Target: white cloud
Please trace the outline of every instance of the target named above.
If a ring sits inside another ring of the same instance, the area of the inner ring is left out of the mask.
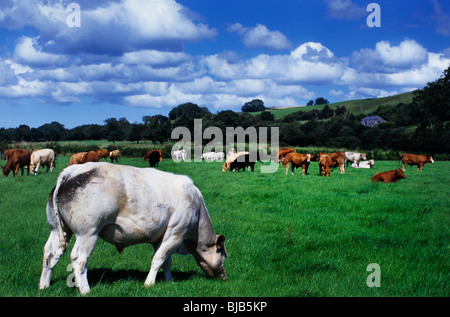
[[[392,72],[412,67],[416,67],[427,62],[427,51],[424,47],[413,40],[405,39],[407,40],[402,41],[399,46],[393,46],[387,41],[381,41],[375,44],[375,49],[363,49],[352,54],[352,62],[360,68],[367,71],[381,71]]]
[[[81,6],[81,27],[72,28],[67,26],[66,20],[69,13],[66,9],[68,2],[63,0],[22,0],[5,3],[0,7],[5,14],[0,15],[0,27],[13,28],[19,29],[28,26],[35,28],[40,33],[42,41],[54,40],[51,53],[59,53],[72,54],[76,53],[109,54],[119,55],[123,53],[143,49],[174,49],[181,50],[184,43],[204,39],[212,39],[217,35],[217,31],[204,24],[195,22],[187,16],[183,6],[173,0],[120,0],[102,1],[80,0],[75,2]]]
[[[52,54],[44,52],[37,42],[37,39],[24,36],[19,39],[18,43],[15,48],[14,53],[14,58],[17,62],[22,63],[26,65],[45,66],[45,65],[52,66],[59,65],[67,61],[67,57],[60,55]]]
[[[230,32],[235,32],[242,36],[242,41],[245,46],[252,48],[258,48],[279,50],[288,49],[292,47],[291,43],[284,34],[279,31],[273,31],[269,30],[266,26],[261,24],[257,24],[254,28],[248,27],[244,27],[241,23],[236,23],[226,28]]]

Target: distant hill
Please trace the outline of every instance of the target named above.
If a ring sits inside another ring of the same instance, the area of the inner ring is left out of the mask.
[[[372,113],[374,111],[381,105],[396,105],[400,103],[408,103],[412,102],[413,96],[413,92],[409,92],[401,94],[386,97],[354,100],[333,103],[327,104],[333,109],[344,106],[348,109],[346,110],[355,115]],[[265,111],[270,111],[275,117],[275,119],[280,118],[292,113],[299,111],[309,111],[315,109],[321,109],[326,105],[314,105],[312,106],[288,107],[271,108],[271,109]],[[253,112],[250,114],[256,115],[262,112]]]

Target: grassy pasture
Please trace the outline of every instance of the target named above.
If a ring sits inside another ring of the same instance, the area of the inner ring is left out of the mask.
[[[100,239],[88,264],[88,276],[91,288],[90,296],[247,296],[251,297],[326,296],[449,296],[449,186],[449,161],[426,165],[420,174],[415,167],[406,167],[407,178],[396,184],[372,183],[370,179],[374,173],[400,167],[397,161],[377,161],[371,170],[348,168],[343,176],[336,169],[329,178],[319,177],[317,162],[312,162],[307,176],[297,170],[295,175],[288,174],[281,168],[274,174],[260,174],[260,163],[256,164],[255,172],[222,173],[220,163],[174,162],[166,158],[160,165],[159,169],[190,176],[203,194],[216,232],[225,234],[229,256],[225,264],[229,280],[225,281],[208,280],[191,256],[173,255],[172,272],[176,282],[168,283],[161,281],[147,289],[143,284],[149,270],[153,249],[150,245],[138,245],[127,248],[120,255],[113,246]],[[51,288],[38,292],[38,285],[42,264],[42,249],[50,233],[45,214],[46,201],[59,173],[67,164],[69,157],[58,157],[56,171],[46,174],[43,169],[35,176],[0,178],[0,296],[79,296],[77,289],[67,287],[69,256],[75,238],[53,272]],[[365,282],[370,273],[365,270],[369,263],[379,263],[381,271],[381,287],[369,288]],[[148,163],[139,158],[125,158],[119,163],[148,168]]]

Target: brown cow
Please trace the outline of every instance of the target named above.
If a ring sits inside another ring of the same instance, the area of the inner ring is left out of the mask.
[[[69,166],[76,164],[82,164],[83,159],[84,155],[88,152],[80,152],[72,155],[69,161],[68,167]]]
[[[5,166],[1,166],[2,168],[3,174],[6,178],[12,170],[13,172],[14,177],[17,177],[18,172],[20,167],[22,177],[24,173],[24,170],[23,170],[26,165],[27,169],[27,175],[29,175],[30,169],[30,157],[31,155],[29,151],[25,149],[16,149],[9,154],[9,158],[8,161]]]
[[[98,158],[100,162],[103,157],[105,161],[106,162],[109,155],[109,153],[107,149],[101,149],[97,151],[96,152],[96,153],[98,157]]]
[[[326,154],[322,154],[319,158],[319,174],[323,176],[329,177],[331,172],[330,167],[332,162],[330,156]]]
[[[311,158],[311,154],[307,154],[293,153],[291,152],[286,155],[283,162],[283,167],[286,167],[286,175],[287,175],[289,167],[290,164],[291,166],[291,172],[294,176],[294,169],[300,167],[301,165],[302,169],[302,175],[306,175],[308,167],[310,163]]]
[[[385,171],[387,172],[382,172],[375,174],[372,178],[372,182],[373,182],[394,183],[401,179],[405,179],[406,175],[404,173],[401,169],[395,169],[397,170]]]
[[[96,151],[90,151],[83,155],[81,163],[82,164],[89,162],[98,162],[99,160],[98,156]]]
[[[279,163],[281,161],[283,163],[285,157],[288,153],[295,152],[295,149],[291,148],[283,148],[278,151],[278,152],[275,159],[275,163]]]
[[[16,150],[18,149],[7,149],[6,151],[5,149],[3,153],[5,157],[5,160],[9,160],[9,156]]]
[[[162,150],[151,150],[147,152],[144,157],[144,161],[147,161],[148,159],[150,167],[153,167],[158,166],[159,162],[163,161],[162,160]]]
[[[109,156],[111,160],[111,162],[115,162],[113,161],[116,160],[116,162],[120,162],[121,156],[121,154],[119,150],[114,150],[110,152],[109,151]]]
[[[411,165],[409,166],[417,165],[418,167],[418,171],[422,171],[423,166],[428,163],[434,163],[434,161],[431,155],[426,156],[424,155],[419,155],[406,153],[402,153],[400,159],[403,164],[403,171],[405,171],[406,164]]]
[[[330,167],[339,167],[340,171],[341,174],[345,174],[345,153],[343,152],[339,152],[331,153],[331,154],[319,152],[318,159],[319,160],[320,160],[320,156],[325,154],[329,156],[331,160]]]

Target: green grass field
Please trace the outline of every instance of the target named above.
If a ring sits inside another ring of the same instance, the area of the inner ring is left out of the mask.
[[[88,277],[92,291],[86,296],[188,296],[225,297],[352,296],[449,296],[449,179],[450,161],[426,165],[420,174],[415,167],[406,167],[407,178],[395,184],[371,183],[371,176],[377,172],[399,168],[398,161],[377,161],[371,170],[348,168],[343,176],[336,169],[329,178],[319,177],[317,162],[310,163],[309,175],[304,176],[297,170],[295,175],[288,174],[281,168],[274,174],[262,174],[257,162],[255,172],[225,173],[221,172],[221,163],[177,163],[165,158],[158,169],[190,176],[203,194],[216,232],[225,234],[229,256],[225,263],[228,281],[210,280],[206,278],[192,256],[173,255],[172,272],[176,283],[163,282],[161,273],[155,286],[147,288],[143,285],[149,270],[153,249],[150,245],[138,245],[127,248],[120,255],[113,246],[100,239],[88,264]],[[67,287],[67,279],[71,273],[67,268],[74,239],[54,270],[51,287],[39,292],[38,285],[42,264],[42,251],[50,231],[45,214],[46,201],[59,173],[67,164],[69,157],[58,157],[56,171],[46,174],[43,169],[35,176],[0,178],[0,296],[79,296],[77,289]],[[381,287],[368,287],[366,281],[371,272],[365,270],[370,263],[379,263]],[[120,164],[147,167],[148,163],[139,158],[124,157]]]

